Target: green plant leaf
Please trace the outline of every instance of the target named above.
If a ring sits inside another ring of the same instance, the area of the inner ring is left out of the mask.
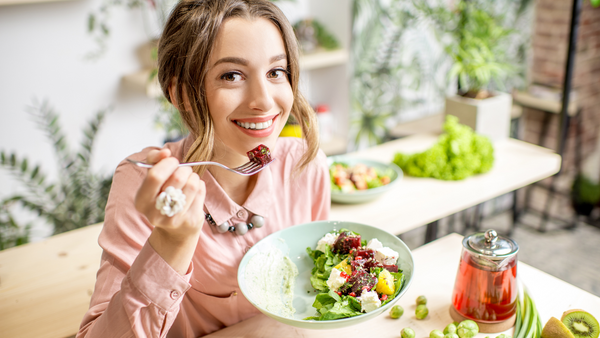
[[[40,168],[37,164],[31,172],[30,177],[32,180],[36,179],[39,173]]]
[[[92,12],[88,17],[88,33],[89,33],[93,32],[95,28],[95,24],[96,20],[95,16]]]
[[[46,101],[40,103],[36,102],[30,112],[35,119],[39,127],[45,132],[54,148],[59,164],[59,179],[46,185],[44,184],[45,178],[39,165],[31,169],[27,159],[21,160],[13,153],[9,156],[3,150],[0,154],[2,165],[8,168],[25,186],[27,193],[23,195],[14,195],[4,200],[0,206],[0,249],[28,242],[28,229],[30,225],[20,226],[10,214],[10,208],[16,204],[36,213],[40,217],[53,225],[55,234],[88,225],[103,220],[107,197],[112,183],[112,177],[102,175],[92,172],[89,163],[94,139],[104,116],[104,111],[98,112],[83,132],[84,136],[81,153],[72,155],[58,121],[58,115],[52,109]]]
[[[20,165],[21,170],[23,173],[27,172],[28,167],[28,163],[27,159],[24,159],[21,163],[21,167]]]

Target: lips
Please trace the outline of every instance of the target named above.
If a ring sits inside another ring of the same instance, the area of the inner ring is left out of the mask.
[[[237,125],[246,129],[255,130],[262,130],[267,128],[271,126],[273,122],[273,120],[272,119],[265,122],[244,122],[236,121]]]
[[[267,137],[271,135],[275,128],[275,122],[279,114],[261,117],[243,119],[233,120],[232,122],[242,131],[246,134],[250,136],[260,138]]]

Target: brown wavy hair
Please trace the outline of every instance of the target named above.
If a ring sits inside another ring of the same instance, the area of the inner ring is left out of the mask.
[[[291,113],[300,124],[306,143],[305,152],[297,168],[302,171],[315,157],[318,150],[318,126],[315,113],[307,101],[299,91],[299,48],[293,29],[286,17],[277,6],[266,0],[182,0],[175,6],[170,15],[158,44],[158,79],[165,97],[178,109],[185,124],[195,140],[184,158],[185,162],[210,160],[213,154],[214,140],[214,126],[210,115],[206,98],[205,80],[208,69],[208,64],[219,29],[228,18],[241,18],[249,20],[260,18],[267,19],[277,27],[283,39],[287,56],[288,81],[290,82],[294,98]],[[191,112],[185,108],[183,100],[184,90],[188,97],[191,107]],[[174,98],[172,97],[169,88],[175,80]],[[201,175],[205,167],[196,167],[197,172]]]

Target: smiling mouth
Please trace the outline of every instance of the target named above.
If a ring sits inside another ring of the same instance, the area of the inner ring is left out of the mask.
[[[263,122],[254,123],[246,122],[235,121],[237,125],[245,129],[254,130],[261,130],[265,129],[269,127],[273,124],[273,119]]]

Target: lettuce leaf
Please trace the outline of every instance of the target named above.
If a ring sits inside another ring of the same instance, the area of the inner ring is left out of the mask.
[[[343,300],[343,301],[335,303],[333,307],[326,312],[322,314],[320,320],[332,320],[351,317],[356,316],[361,314],[361,312],[354,309],[348,300]]]
[[[383,301],[381,306],[383,306],[392,300],[397,297],[397,296],[401,290],[405,280],[405,275],[401,272],[393,273],[395,272],[390,272],[390,273],[394,278],[394,285],[395,289],[394,294],[390,296],[387,300]]]
[[[304,318],[304,320],[332,320],[362,315],[360,302],[354,297],[347,295],[339,295],[335,292],[330,290],[326,283],[331,273],[331,269],[349,256],[345,255],[334,254],[328,246],[325,251],[312,250],[309,246],[306,251],[313,261],[314,265],[310,281],[313,288],[321,292],[316,295],[313,307],[317,310],[315,316]],[[400,292],[405,281],[404,275],[400,269],[398,273],[390,272],[394,279],[395,292],[388,299],[382,302],[382,306],[388,303],[395,298]],[[378,276],[383,269],[381,268],[375,268],[370,271]],[[340,232],[349,231],[346,229],[340,229]],[[357,235],[357,233],[351,232]]]
[[[348,256],[346,255],[340,255],[332,253],[329,247],[327,247],[325,252],[318,250],[313,250],[309,247],[307,247],[306,251],[313,261],[314,266],[311,273],[312,275],[310,279],[312,287],[316,290],[323,291],[329,291],[326,282],[329,278],[332,268],[340,263]]]
[[[323,291],[327,291],[328,289],[328,287],[325,280],[317,276],[313,275],[310,278],[310,282],[312,287],[316,290]]]
[[[305,318],[305,320],[331,320],[356,316],[361,314],[361,309],[360,304],[354,297],[348,296],[340,296],[336,293],[332,291],[328,291],[330,292],[318,294],[313,305],[321,316],[316,316]]]
[[[341,297],[336,293],[332,291],[330,291],[326,293],[320,293],[317,295],[313,304],[313,307],[317,309],[318,310],[322,308],[327,306],[328,304],[332,304],[341,301]]]

